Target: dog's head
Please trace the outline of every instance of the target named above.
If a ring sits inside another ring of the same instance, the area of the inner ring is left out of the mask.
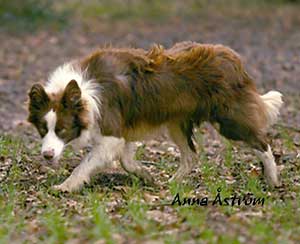
[[[42,85],[38,84],[33,85],[29,93],[29,114],[28,121],[34,125],[43,139],[42,148],[42,154],[46,160],[57,162],[66,144],[79,137],[83,130],[87,128],[86,111],[80,88],[75,80],[71,80],[62,92],[58,94],[52,93],[48,94]]]

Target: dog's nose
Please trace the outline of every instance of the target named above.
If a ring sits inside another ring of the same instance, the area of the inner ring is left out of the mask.
[[[53,150],[48,150],[43,152],[43,157],[48,160],[50,160],[54,158],[54,150],[52,149]]]

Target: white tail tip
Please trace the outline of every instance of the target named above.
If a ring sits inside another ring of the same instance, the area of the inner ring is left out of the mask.
[[[266,108],[266,112],[269,126],[273,124],[277,121],[280,111],[279,111],[283,103],[282,99],[282,95],[280,92],[276,91],[269,91],[269,92],[261,96],[261,98],[262,98]]]

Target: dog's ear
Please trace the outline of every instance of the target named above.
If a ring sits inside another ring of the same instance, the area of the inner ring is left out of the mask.
[[[35,110],[40,110],[48,106],[50,100],[42,85],[40,84],[34,84],[29,92],[29,108],[30,112],[33,112]]]
[[[81,91],[76,80],[71,80],[66,87],[62,98],[62,103],[65,108],[74,108],[80,106],[81,102]]]

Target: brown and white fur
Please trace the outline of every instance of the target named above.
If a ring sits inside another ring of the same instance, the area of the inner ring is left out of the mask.
[[[266,179],[271,186],[277,186],[279,182],[277,170],[270,146],[267,142],[266,129],[276,121],[282,103],[281,94],[275,90],[260,96],[252,79],[246,72],[237,53],[229,48],[221,45],[200,44],[193,42],[181,42],[167,50],[160,46],[154,46],[151,50],[103,48],[85,58],[63,65],[54,71],[45,87],[39,84],[33,85],[29,94],[29,121],[34,124],[43,139],[42,153],[46,159],[57,162],[66,144],[74,141],[84,146],[91,142],[92,148],[90,153],[64,182],[55,188],[64,191],[78,190],[84,183],[89,181],[92,174],[110,165],[112,161],[118,159],[125,170],[138,176],[149,182],[154,182],[151,176],[134,157],[135,151],[134,141],[145,139],[155,131],[166,127],[170,136],[180,149],[181,155],[180,165],[172,180],[181,181],[192,169],[196,162],[193,138],[193,129],[206,121],[218,126],[221,135],[232,140],[243,141],[253,148],[263,163]]]

